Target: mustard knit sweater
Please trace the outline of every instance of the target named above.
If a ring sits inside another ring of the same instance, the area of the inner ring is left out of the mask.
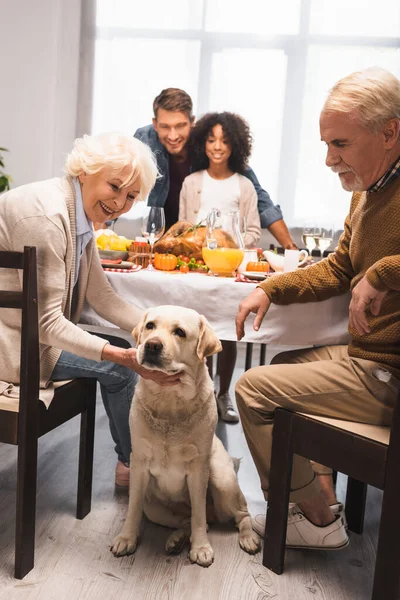
[[[354,288],[364,275],[372,286],[381,291],[389,291],[382,303],[380,312],[377,316],[367,313],[371,330],[369,334],[359,335],[356,330],[349,327],[349,332],[352,338],[349,347],[349,356],[375,361],[389,370],[400,380],[400,177],[377,193],[353,193],[349,215],[346,219],[344,230],[335,252],[315,265],[268,279],[259,286],[265,291],[273,303],[282,305],[301,302],[321,301]]]

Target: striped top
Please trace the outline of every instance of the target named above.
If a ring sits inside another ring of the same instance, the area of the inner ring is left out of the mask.
[[[395,163],[374,183],[368,190],[368,192],[377,192],[383,189],[387,185],[388,185],[398,177],[400,176],[400,156]]]

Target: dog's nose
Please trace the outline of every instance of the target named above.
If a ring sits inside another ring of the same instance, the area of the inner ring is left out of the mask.
[[[155,337],[145,342],[145,350],[146,354],[155,356],[160,354],[163,349],[163,344],[159,337]]]

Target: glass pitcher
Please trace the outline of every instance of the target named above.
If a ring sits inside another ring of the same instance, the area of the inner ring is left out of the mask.
[[[218,209],[213,209],[207,214],[206,233],[202,250],[202,254],[205,264],[209,267],[211,274],[216,275],[230,277],[235,276],[236,272],[244,257],[244,245],[239,226],[239,211],[224,213]]]

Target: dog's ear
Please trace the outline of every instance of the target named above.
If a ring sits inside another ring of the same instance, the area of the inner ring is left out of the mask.
[[[221,351],[222,347],[220,340],[216,336],[214,332],[206,318],[202,315],[200,315],[200,330],[198,343],[197,348],[197,354],[200,360],[204,360],[204,358],[211,355]]]
[[[147,316],[148,313],[146,311],[140,321],[132,331],[132,335],[138,347],[141,342],[141,336],[143,329]]]

